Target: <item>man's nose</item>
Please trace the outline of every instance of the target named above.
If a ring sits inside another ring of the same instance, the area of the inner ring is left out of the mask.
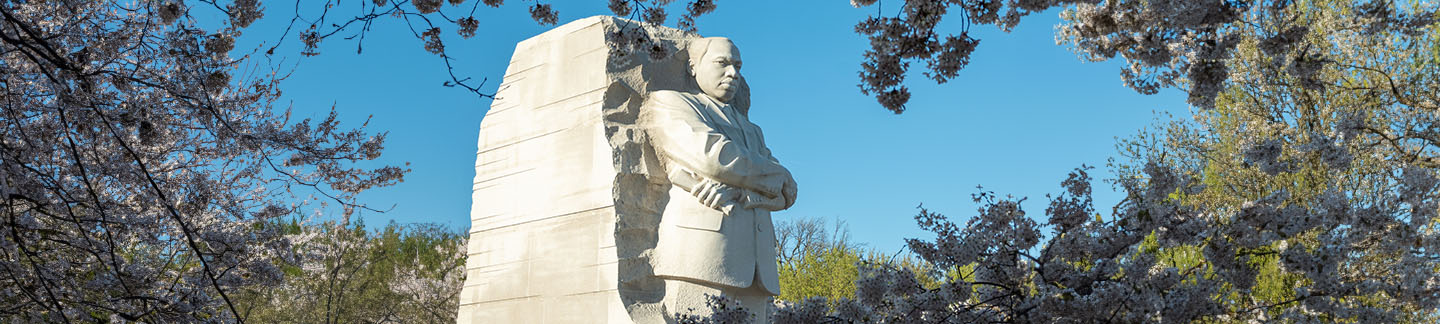
[[[738,77],[739,73],[737,67],[736,69],[733,65],[731,66],[726,67],[725,72],[725,76],[729,77],[734,78]]]

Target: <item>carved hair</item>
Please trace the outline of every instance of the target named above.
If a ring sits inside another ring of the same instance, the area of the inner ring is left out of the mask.
[[[721,41],[730,42],[733,46],[733,41],[725,37],[704,37],[690,40],[687,45],[688,61],[687,68],[687,72],[693,74],[693,68],[708,50],[709,46],[712,41]]]

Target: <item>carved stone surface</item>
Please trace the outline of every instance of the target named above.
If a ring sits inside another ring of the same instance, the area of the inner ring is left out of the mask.
[[[613,190],[615,175],[611,148],[606,139],[602,105],[611,82],[605,71],[606,54],[602,19],[591,18],[564,25],[518,44],[496,99],[482,121],[473,192],[466,282],[460,297],[458,323],[569,323],[594,322],[629,323],[628,317],[616,293],[617,263],[613,233],[615,220]]]
[[[677,217],[679,209],[707,208],[706,215],[743,212],[751,217],[746,227],[769,231],[769,210],[781,209],[793,202],[793,182],[786,171],[783,178],[763,180],[781,185],[764,187],[722,179],[711,169],[677,166],[679,150],[670,149],[658,154],[651,135],[659,124],[652,113],[641,114],[642,108],[655,109],[654,94],[662,93],[663,101],[712,98],[688,71],[687,45],[696,35],[612,17],[593,17],[575,21],[519,43],[493,105],[482,121],[476,165],[466,279],[459,306],[458,323],[658,323],[670,321],[679,280],[695,285],[688,293],[712,289],[726,294],[745,293],[766,298],[774,292],[773,232],[753,233],[742,255],[744,265],[730,279],[716,280],[676,266],[678,261],[720,270],[728,266],[724,257],[709,259],[730,245],[706,243],[696,253],[666,238],[688,230],[673,226],[693,219]],[[732,78],[726,86],[733,96],[721,104],[743,121],[749,97],[743,78]],[[758,129],[745,121],[738,131],[746,149],[764,148]],[[617,37],[647,39],[634,49],[612,50],[605,41]],[[713,223],[712,234],[739,227],[692,212],[683,213]],[[719,209],[704,206],[690,191],[702,189],[724,199],[711,199]],[[678,170],[686,172],[698,183],[672,183]],[[674,109],[694,107],[661,104]],[[788,181],[788,195],[779,192]]]
[[[687,45],[689,69],[700,91],[659,90],[649,93],[641,110],[640,124],[652,140],[671,186],[658,228],[658,240],[652,257],[653,273],[666,281],[665,311],[706,309],[704,294],[722,294],[738,301],[746,308],[761,314],[769,310],[771,296],[780,294],[776,260],[776,240],[770,212],[787,208],[795,202],[796,185],[789,171],[779,164],[766,145],[760,128],[748,120],[748,107],[738,105],[747,94],[739,94],[744,84],[740,71],[743,62],[738,47],[726,38],[696,38]]]

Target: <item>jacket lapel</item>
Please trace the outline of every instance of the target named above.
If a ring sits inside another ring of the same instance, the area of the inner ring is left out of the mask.
[[[705,111],[707,122],[711,123],[711,127],[724,135],[731,140],[750,150],[754,150],[755,148],[749,139],[751,137],[743,117],[737,115],[734,109],[728,105],[717,101],[705,94],[696,95],[702,105],[706,107]]]

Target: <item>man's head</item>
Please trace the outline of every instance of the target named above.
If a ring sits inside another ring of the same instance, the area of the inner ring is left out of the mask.
[[[741,76],[739,71],[742,63],[739,50],[728,38],[718,37],[711,37],[692,40],[688,49],[689,57],[689,67],[701,90],[711,97],[719,101],[728,103],[740,89]]]

